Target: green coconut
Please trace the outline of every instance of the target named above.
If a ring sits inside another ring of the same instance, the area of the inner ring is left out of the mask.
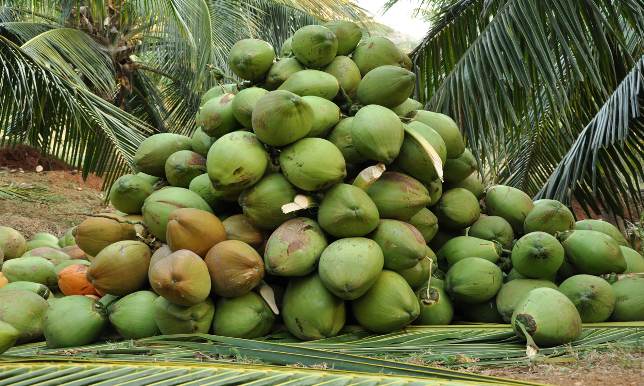
[[[323,70],[336,78],[341,88],[347,95],[352,96],[356,93],[359,83],[360,85],[361,77],[360,70],[352,59],[346,56],[336,56]]]
[[[192,179],[189,185],[189,190],[198,194],[210,207],[213,210],[217,213],[224,211],[229,207],[231,202],[237,201],[239,192],[234,191],[224,192],[217,189],[213,186],[208,174],[204,173]]]
[[[445,287],[448,294],[456,301],[469,304],[477,304],[486,302],[493,299],[503,284],[502,272],[498,266],[488,260],[477,257],[468,257],[455,262],[448,271],[445,280]]]
[[[375,282],[382,271],[384,263],[383,252],[377,243],[372,240],[361,237],[351,237],[337,240],[330,244],[323,252],[320,258],[318,271],[320,278],[327,289],[340,298],[346,300],[354,300],[365,294]]]
[[[557,272],[563,263],[564,259],[564,249],[555,237],[545,232],[533,232],[527,234],[522,237],[514,244],[511,257],[513,268],[517,270],[520,274],[529,278],[540,279],[547,279],[553,277]]]
[[[353,145],[352,136],[351,134],[354,117],[348,117],[339,121],[337,125],[331,131],[327,139],[339,149],[348,164],[354,164],[363,162],[366,159],[358,153],[357,149]]]
[[[18,330],[8,323],[0,321],[0,354],[1,354],[13,346],[16,342],[20,334]]]
[[[411,113],[416,110],[420,110],[423,108],[423,104],[416,100],[411,98],[407,98],[406,100],[397,106],[391,108],[397,115],[401,117],[405,117]]]
[[[151,287],[158,294],[162,296],[172,303],[185,306],[189,306],[201,303],[208,297],[211,291],[211,280],[208,267],[202,258],[198,255],[188,250],[179,250],[160,259],[152,266],[147,273]]]
[[[203,105],[199,107],[195,120],[196,125],[200,127],[209,136],[217,138],[239,128],[239,123],[235,118],[233,111],[233,102],[236,98],[235,94],[229,93],[212,98]]]
[[[401,104],[412,94],[415,86],[416,76],[412,72],[398,66],[388,65],[384,65],[375,68],[364,75],[357,88],[357,95],[359,102],[365,105],[374,104],[392,108]]]
[[[612,224],[608,222],[602,220],[590,219],[586,219],[575,222],[574,230],[591,230],[600,232],[605,234],[613,238],[619,245],[628,247],[629,245],[624,236],[618,228]]]
[[[539,346],[555,346],[569,343],[573,341],[581,334],[582,328],[581,319],[573,303],[563,294],[555,289],[549,288],[537,288],[530,291],[516,306],[511,319],[511,323],[516,335],[522,339],[526,339],[526,333],[530,335],[532,340]]]
[[[336,37],[338,42],[337,51],[337,55],[348,55],[356,48],[362,37],[362,30],[359,25],[351,21],[345,20],[333,20],[322,25],[332,31]]]
[[[497,216],[488,216],[482,215],[475,223],[471,225],[468,231],[468,235],[474,237],[486,240],[498,242],[502,247],[507,249],[512,247],[512,245],[514,238],[514,233],[512,227],[504,218]]]
[[[51,295],[50,289],[45,285],[40,283],[25,281],[14,281],[7,284],[0,288],[0,292],[5,291],[9,291],[22,290],[32,292],[40,296],[44,299],[48,299]]]
[[[466,228],[476,222],[480,215],[480,208],[478,200],[470,191],[462,188],[454,188],[448,190],[443,193],[435,208],[436,214],[439,220],[439,225],[448,229],[456,230]]]
[[[496,185],[489,188],[486,193],[485,198],[486,214],[494,216],[500,216],[510,223],[516,235],[524,233],[523,226],[525,219],[534,206],[532,199],[527,194],[520,190],[515,188],[503,185]]]
[[[401,170],[422,182],[425,184],[429,184],[438,178],[434,161],[431,154],[425,150],[424,146],[420,143],[408,133],[405,133],[405,137],[397,159],[396,164]],[[440,158],[443,164],[446,160],[446,149],[445,144],[441,136],[430,127],[418,121],[413,121],[407,124],[407,128],[412,130],[426,140],[427,143],[433,148]]]
[[[411,119],[415,121],[419,121],[429,126],[437,132],[444,140],[446,147],[447,158],[457,158],[464,152],[465,146],[461,132],[455,121],[449,116],[439,113],[422,110],[416,110],[414,113],[410,114]]]
[[[280,276],[304,276],[314,271],[319,258],[324,250],[327,246],[327,242],[324,234],[318,224],[314,221],[308,218],[300,217],[285,222],[276,229],[268,239],[264,254],[264,259],[266,271],[271,275]]]
[[[119,296],[128,294],[143,288],[147,281],[147,275],[152,252],[148,246],[141,241],[127,240],[114,243],[103,249],[94,259],[87,272],[87,278],[99,293],[115,295]]]
[[[413,267],[396,271],[398,273],[406,280],[411,287],[415,290],[427,285],[428,280],[431,273],[430,271],[434,271],[437,267],[436,256],[430,247],[426,247],[426,256],[415,265]]]
[[[313,113],[312,116],[312,125],[311,130],[308,134],[309,137],[326,137],[329,131],[339,122],[341,115],[340,108],[333,102],[323,98],[315,96],[305,96],[301,98],[311,107]]]
[[[558,201],[547,199],[542,199],[534,202],[534,208],[528,214],[525,219],[523,228],[525,233],[540,231],[554,235],[558,232],[561,232],[573,229],[575,225],[574,217],[572,213],[565,205]]]
[[[251,339],[260,337],[268,334],[271,330],[275,321],[275,317],[270,308],[262,298],[254,292],[246,293],[248,294],[233,298],[220,298],[216,303],[213,325],[213,332],[217,335]]]
[[[402,56],[402,64],[401,62],[402,67],[406,69],[411,71],[412,70],[414,65],[412,60],[410,56],[406,53],[405,52],[401,52]]]
[[[39,232],[34,234],[31,238],[31,240],[42,240],[49,241],[53,243],[58,244],[59,239],[54,235],[50,233],[44,232]]]
[[[615,296],[615,307],[610,319],[613,321],[640,321],[644,320],[644,278],[639,277],[623,278],[612,284],[612,288]],[[0,319],[2,319],[1,314]]]
[[[191,139],[191,145],[193,150],[204,157],[206,157],[209,149],[215,141],[217,139],[206,134],[199,126],[193,133]]]
[[[444,178],[446,183],[457,183],[463,180],[477,170],[477,162],[474,156],[468,148],[466,148],[461,155],[455,158],[450,158],[446,160],[444,167]]]
[[[336,77],[331,74],[321,71],[308,69],[300,71],[294,73],[278,87],[278,90],[287,91],[302,96],[316,96],[331,100],[337,95],[340,86]]]
[[[319,224],[325,231],[333,236],[338,238],[364,236],[371,232],[378,226],[379,218],[378,208],[365,191],[355,186],[347,184],[337,184],[326,193],[319,207],[317,220]]]
[[[72,228],[67,229],[64,234],[59,240],[58,245],[62,248],[76,245],[76,243],[73,232],[75,227],[70,227]]]
[[[2,266],[2,273],[10,282],[23,281],[38,283],[48,286],[53,287],[57,286],[57,278],[54,264],[45,258],[38,256],[30,256],[28,257],[22,257],[6,261]]]
[[[264,241],[264,236],[262,230],[257,227],[248,217],[242,214],[238,214],[226,218],[222,223],[225,229],[228,240],[237,240],[245,242],[255,248],[260,248]]]
[[[369,37],[361,42],[355,49],[352,56],[360,71],[363,76],[376,67],[387,65],[397,65],[401,66],[403,61],[402,53],[392,41],[384,37]]]
[[[353,146],[364,158],[389,164],[398,156],[404,139],[404,129],[400,120],[397,115],[385,107],[376,105],[369,105],[361,108],[354,117],[351,130],[352,142]]]
[[[66,253],[59,249],[50,247],[40,247],[28,251],[21,257],[25,257],[38,256],[44,258],[52,263],[52,264],[57,265],[62,262],[72,258]]]
[[[459,261],[469,257],[478,257],[489,261],[495,263],[499,260],[502,252],[501,246],[497,242],[482,239],[470,236],[454,236],[444,243],[437,253],[438,259],[445,261],[451,266]]]
[[[307,25],[297,30],[292,37],[291,45],[291,49],[296,58],[303,64],[310,68],[320,68],[330,63],[337,54],[338,44],[338,40],[334,33],[329,28],[319,25]]]
[[[43,326],[43,331],[48,348],[58,348],[80,346],[89,344],[97,340],[107,325],[107,318],[106,311],[99,302],[89,297],[80,295],[72,295],[58,299],[50,304],[45,316]]]
[[[504,284],[503,284],[496,297],[496,303],[497,309],[504,322],[508,323],[511,321],[512,315],[516,307],[531,290],[544,287],[548,288],[557,289],[557,287],[553,282],[546,280],[541,280],[522,278],[517,278]]]
[[[442,185],[442,181],[438,178],[425,185],[427,186],[426,187],[430,196],[430,203],[434,203],[432,205],[437,204],[440,199],[442,195],[443,190]]]
[[[295,217],[295,212],[289,213],[283,213],[282,206],[292,202],[297,192],[282,174],[278,173],[268,175],[261,179],[258,183],[243,191],[239,198],[239,204],[242,208],[245,215],[257,226],[263,229],[271,230],[276,228],[288,219]]]
[[[208,298],[201,302],[191,306],[182,306],[171,303],[162,296],[158,296],[153,304],[154,310],[154,320],[161,334],[189,334],[200,333],[204,334],[209,332],[212,324],[215,308],[213,301]]]
[[[408,222],[415,227],[420,231],[423,236],[424,240],[427,242],[431,241],[438,231],[438,218],[427,208],[421,208]]]
[[[167,181],[173,186],[187,188],[192,180],[196,177],[206,172],[206,159],[198,153],[188,150],[183,150],[172,154],[166,161],[165,172]]]
[[[266,144],[273,146],[283,146],[294,142],[308,135],[313,127],[314,115],[312,108],[304,99],[288,91],[278,90],[264,94],[256,103],[252,116],[252,127],[259,140]]]
[[[249,81],[256,81],[261,80],[270,68],[275,58],[275,53],[273,48],[268,42],[257,39],[243,39],[236,42],[232,47],[228,56],[228,65],[233,72],[238,76]]]
[[[43,332],[43,324],[46,312],[50,304],[38,294],[24,290],[16,289],[10,290],[0,291],[0,320],[9,324],[19,331],[18,342],[27,342],[36,340],[42,338]]]
[[[624,246],[620,246],[623,255],[626,262],[627,267],[624,273],[644,273],[644,257],[638,252],[633,249]]]
[[[30,240],[26,242],[26,251],[31,251],[31,250],[44,247],[57,248],[58,246],[57,242],[50,240],[37,239],[35,240]]]
[[[433,250],[438,251],[450,240],[456,237],[465,235],[465,232],[463,230],[457,231],[447,231],[439,229],[436,234],[428,244]],[[443,257],[439,262],[445,263],[446,261]]]
[[[446,184],[448,189],[457,188],[463,188],[468,190],[474,194],[479,200],[484,196],[485,192],[485,186],[481,177],[478,172],[473,172],[468,176],[464,179],[456,183],[450,183]]]
[[[145,179],[137,175],[127,174],[120,177],[115,181],[110,190],[109,198],[112,205],[115,208],[120,211],[129,214],[136,214],[141,213],[141,209],[144,201],[153,191],[153,185],[151,184]]]
[[[282,58],[273,64],[268,72],[264,85],[267,90],[275,90],[280,86],[292,75],[297,72],[305,69],[299,61],[295,58]]]
[[[420,315],[420,307],[416,295],[403,277],[393,271],[383,270],[369,290],[361,297],[352,302],[352,311],[359,324],[371,331],[378,333],[386,333],[398,330],[413,322]]]
[[[503,320],[497,308],[496,302],[494,298],[490,300],[482,303],[470,304],[460,304],[458,308],[458,313],[466,322],[481,323],[502,323]]]
[[[202,96],[200,102],[200,107],[208,101],[215,97],[217,97],[227,93],[235,94],[239,91],[237,83],[229,83],[227,84],[218,84],[206,91]]]
[[[284,58],[285,57],[292,57],[293,53],[291,48],[292,44],[292,37],[289,37],[289,38],[285,40],[280,48],[280,57]]]
[[[125,240],[132,240],[137,238],[136,230],[133,225],[124,222],[117,216],[105,215],[105,217],[89,217],[76,227],[74,233],[74,237],[79,248],[89,256],[96,256],[102,249],[115,242]],[[150,223],[146,220],[146,225],[150,228]]]
[[[453,318],[454,312],[452,304],[449,298],[442,288],[431,286],[428,290],[427,286],[420,289],[416,292],[420,308],[420,314],[413,324],[422,325],[446,325],[450,324]]]
[[[179,150],[191,150],[191,138],[186,136],[172,133],[159,133],[151,136],[142,141],[135,153],[134,160],[135,168],[139,171],[157,177],[165,177],[165,164],[168,157]]]
[[[421,233],[413,225],[397,220],[382,219],[371,237],[381,247],[384,257],[384,268],[392,270],[400,270],[413,267],[422,259],[426,257],[426,245]]]
[[[237,131],[225,135],[217,140],[210,149],[207,158],[207,171],[213,185],[216,189],[226,192],[238,191],[251,186],[261,179],[268,167],[268,155],[262,144],[253,132]]]
[[[166,230],[169,216],[172,211],[179,208],[193,208],[203,210],[212,213],[212,210],[206,201],[193,191],[184,188],[176,187],[167,187],[154,192],[145,200],[142,210],[144,221],[149,231],[158,239],[162,241],[166,241]]]
[[[335,336],[345,324],[345,308],[344,301],[336,297],[326,288],[318,275],[313,274],[305,277],[291,279],[284,294],[282,302],[282,317],[285,325],[289,332],[298,338],[304,340],[318,339]]]
[[[71,259],[63,261],[55,266],[56,275],[57,274],[65,268],[72,265],[81,265],[90,266],[91,262],[87,260],[79,259]]]
[[[408,221],[430,202],[428,191],[419,181],[407,175],[396,172],[385,172],[379,179],[368,188],[367,192],[377,207],[381,218],[385,218],[398,219],[404,221]]]
[[[323,190],[343,180],[347,175],[345,161],[341,153],[337,147],[327,140],[319,138],[305,138],[296,142],[282,151],[279,157],[279,162],[282,172],[288,181],[300,189],[307,191]]]
[[[623,273],[627,267],[622,251],[618,243],[611,237],[599,231],[585,230],[574,230],[561,233],[558,237],[565,251],[566,259],[581,273],[596,275],[612,273]]]
[[[22,234],[16,230],[12,228],[4,226],[0,226],[0,248],[4,253],[4,258],[7,260],[19,257],[23,255],[27,251],[26,246],[26,241]]]
[[[568,297],[576,307],[580,315],[582,322],[588,323],[605,322],[611,315],[615,307],[616,299],[613,289],[607,281],[599,277],[590,275],[581,274],[570,277],[561,283],[559,287],[559,291]]]
[[[244,128],[252,128],[252,114],[258,100],[268,92],[267,90],[259,87],[251,87],[242,90],[236,95],[232,101],[232,112],[235,118]]]
[[[110,322],[121,336],[126,339],[138,339],[153,336],[159,334],[159,330],[154,319],[155,310],[154,303],[158,295],[150,291],[138,291],[121,298],[109,306],[108,310]]]

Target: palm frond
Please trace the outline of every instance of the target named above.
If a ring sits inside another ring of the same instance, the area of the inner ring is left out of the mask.
[[[33,38],[57,26],[48,23],[34,22],[25,22],[19,21],[17,22],[0,22],[0,35],[10,38],[15,43],[20,45]]]

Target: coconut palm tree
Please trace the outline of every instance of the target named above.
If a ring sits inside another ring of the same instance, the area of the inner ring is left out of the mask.
[[[432,26],[426,36],[412,54],[418,77],[417,96],[429,109],[449,114],[459,123],[484,170],[488,170],[492,181],[512,185],[539,197],[550,197],[569,202],[574,198],[586,209],[599,213],[604,208],[622,217],[641,207],[643,200],[641,184],[644,180],[644,121],[642,117],[644,92],[644,3],[639,0],[426,0],[417,2],[420,9],[430,9]],[[392,6],[398,0],[391,0],[386,6]]]
[[[158,131],[191,133],[201,94],[230,75],[227,69],[226,56],[231,46],[239,39],[253,37],[264,39],[278,46],[299,27],[332,18],[364,18],[362,10],[347,0],[91,0],[4,0],[0,6],[0,142],[26,142],[81,167],[84,172],[108,173],[108,182],[129,164],[138,144],[147,136]]]

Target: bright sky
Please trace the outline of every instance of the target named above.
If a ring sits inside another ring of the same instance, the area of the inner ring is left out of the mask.
[[[392,28],[400,33],[408,35],[419,42],[425,35],[429,28],[429,24],[420,18],[414,17],[414,11],[420,2],[416,0],[401,0],[393,7],[382,16],[383,6],[386,2],[385,0],[357,0],[357,4],[372,14],[375,20]]]

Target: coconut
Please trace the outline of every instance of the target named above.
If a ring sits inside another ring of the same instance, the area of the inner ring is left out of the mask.
[[[559,287],[559,291],[568,297],[576,307],[580,315],[582,322],[587,323],[604,322],[611,316],[615,307],[615,295],[611,286],[606,280],[596,276],[580,274],[570,277],[561,283]]]
[[[216,303],[213,325],[214,334],[222,336],[226,336],[250,339],[261,337],[269,333],[272,328],[275,318],[273,313],[262,297],[252,291],[241,296],[233,298],[220,298]]]
[[[168,245],[164,244],[162,244],[152,255],[151,257],[149,266],[148,271],[148,276],[150,276],[153,267],[157,262],[173,253],[174,252],[170,249]]]
[[[308,191],[323,190],[343,180],[346,175],[346,165],[342,154],[335,145],[328,141],[320,138],[304,138],[286,148],[280,153],[279,161],[282,172],[289,182],[301,189]]]
[[[526,333],[530,335],[532,340],[539,346],[555,346],[569,343],[575,340],[581,333],[582,328],[581,319],[573,303],[562,293],[552,288],[537,288],[530,291],[517,305],[511,319],[511,323],[516,335],[522,339],[526,339]]]
[[[624,246],[629,246],[624,236],[618,228],[612,224],[608,222],[602,220],[590,219],[585,219],[576,222],[574,226],[574,230],[591,230],[603,233],[613,238],[619,245]]]
[[[413,267],[395,271],[398,273],[406,280],[411,287],[415,290],[427,285],[428,280],[431,274],[437,267],[436,256],[430,247],[426,247],[426,256],[415,265]],[[429,267],[433,267],[431,271]]]
[[[140,213],[144,201],[153,191],[153,186],[145,179],[137,175],[127,174],[118,178],[113,184],[109,194],[109,199],[114,208],[122,212],[129,214],[135,214]]]
[[[19,281],[25,281],[43,284],[47,286],[56,286],[57,281],[55,267],[53,263],[42,257],[36,256],[31,256],[27,257],[22,257],[6,261],[2,266],[2,273],[10,282]]]
[[[262,258],[251,246],[243,242],[236,240],[228,240],[219,243],[210,250],[204,260],[209,270],[214,292],[218,295],[226,297],[234,297],[244,295],[254,288],[260,283],[264,276],[264,266]]]
[[[615,296],[615,307],[610,319],[613,321],[640,321],[644,320],[644,278],[638,277],[626,278],[619,280],[611,285]],[[1,314],[0,319],[2,319]]]
[[[498,311],[495,299],[493,297],[492,299],[482,303],[470,304],[459,304],[458,313],[465,321],[475,323],[502,323],[503,321],[502,317]]]
[[[292,44],[292,36],[291,36],[283,42],[282,46],[280,47],[280,51],[279,53],[281,58],[288,57],[292,57],[293,53],[291,48]]]
[[[432,205],[437,204],[440,199],[442,195],[443,188],[442,187],[442,182],[441,180],[437,178],[426,185],[430,198],[430,203],[432,203]]]
[[[644,273],[644,257],[638,252],[633,249],[624,246],[620,246],[623,255],[626,262],[627,267],[624,273]]]
[[[439,222],[440,227],[457,230],[466,228],[478,220],[480,213],[480,209],[478,199],[468,190],[461,188],[453,188],[443,193],[435,209]]]
[[[347,163],[351,164],[360,163],[365,160],[363,156],[361,156],[353,145],[351,132],[352,132],[353,117],[349,117],[341,120],[338,123],[332,130],[327,139],[337,147],[341,152]]]
[[[31,250],[25,253],[22,257],[38,256],[44,258],[52,263],[52,264],[57,265],[64,261],[72,259],[67,253],[66,253],[59,249],[50,247],[39,247]]]
[[[130,294],[118,300],[110,305],[108,309],[110,323],[113,325],[121,336],[126,339],[138,339],[152,336],[160,334],[154,318],[155,311],[154,302],[158,296],[154,292],[148,291],[139,291]]]
[[[357,65],[360,71],[363,76],[373,69],[380,66],[387,65],[401,65],[403,61],[402,53],[392,41],[384,37],[371,37],[364,40],[358,45],[353,53],[352,58]]]
[[[384,257],[384,268],[392,270],[399,270],[413,267],[422,259],[426,256],[426,245],[421,233],[412,225],[401,221],[384,219],[380,221],[378,226],[370,237],[381,247]]]
[[[410,114],[411,119],[415,121],[419,121],[429,126],[437,132],[444,140],[446,147],[447,158],[457,158],[464,152],[465,146],[462,135],[456,123],[453,119],[446,115],[440,113],[421,110],[417,110]]]
[[[174,304],[186,306],[191,306],[202,302],[209,296],[211,289],[211,281],[208,267],[202,258],[188,250],[179,250],[157,261],[149,270],[149,282],[155,292]]]
[[[405,117],[414,111],[419,110],[423,108],[423,104],[416,100],[411,98],[407,98],[406,100],[397,106],[391,108],[397,115],[401,117]]]
[[[189,334],[200,333],[204,334],[209,332],[212,324],[215,308],[212,300],[208,298],[204,301],[190,306],[182,306],[171,303],[163,297],[159,295],[153,303],[154,311],[154,320],[159,330],[163,334]]]
[[[7,260],[19,257],[23,255],[26,251],[26,241],[21,233],[12,228],[4,226],[0,226],[0,250],[2,250],[4,254],[4,258]]]
[[[88,255],[81,249],[76,245],[71,246],[63,247],[61,251],[68,255],[71,259],[82,260],[86,260],[88,259]]]
[[[233,113],[233,102],[236,97],[233,93],[227,93],[222,95],[212,98],[203,105],[199,107],[195,120],[196,125],[201,128],[208,136],[217,138],[238,129],[240,125]]]
[[[452,304],[449,298],[442,288],[433,286],[428,288],[424,287],[415,292],[419,302],[420,310],[420,314],[413,324],[424,325],[446,325],[451,323],[454,313]]]
[[[481,215],[477,221],[471,225],[468,231],[468,235],[474,237],[499,243],[504,248],[511,248],[514,238],[514,233],[512,227],[504,218],[497,216],[489,216]]]
[[[289,91],[278,90],[269,92],[263,95],[258,99],[252,112],[252,126],[253,130],[257,136],[263,143],[273,146],[283,146],[294,142],[308,135],[313,126],[314,114],[310,105],[302,98]]]
[[[427,185],[438,178],[432,155],[428,153],[422,145],[414,138],[410,134],[406,133],[398,158],[396,160],[396,166],[408,174]],[[408,129],[412,130],[426,140],[427,143],[433,148],[440,158],[442,163],[446,163],[446,150],[445,143],[440,135],[430,127],[423,123],[418,121],[413,121],[407,124]]]
[[[167,160],[165,166],[165,170],[166,178],[170,185],[174,186],[187,188],[192,180],[196,177],[206,172],[206,159],[198,153],[188,150],[183,150],[172,154]]]
[[[581,273],[596,275],[611,273],[621,273],[625,271],[627,267],[623,254],[617,242],[611,237],[601,232],[589,230],[575,230],[561,233],[558,237],[565,251],[566,259]]]
[[[317,70],[306,69],[293,74],[283,83],[277,88],[280,90],[289,91],[300,96],[316,96],[331,100],[337,95],[340,87],[339,83],[335,76],[325,72]]]
[[[58,244],[59,239],[54,235],[50,233],[44,232],[38,232],[31,237],[31,240],[41,240],[48,241],[55,244]]]
[[[125,240],[132,240],[136,238],[136,232],[133,225],[123,222],[115,218],[114,219],[102,217],[89,217],[76,227],[74,236],[78,246],[86,253],[91,256],[96,256],[102,249],[115,242]]]
[[[479,200],[484,196],[485,192],[485,186],[481,177],[478,172],[473,172],[468,176],[464,179],[456,183],[450,183],[446,184],[448,189],[457,188],[463,188],[468,190],[474,194]]]
[[[140,289],[146,284],[148,270],[152,253],[147,245],[142,242],[138,241],[127,240],[114,243],[102,250],[94,259],[87,272],[87,277],[99,293],[115,295],[125,295]]]
[[[542,199],[534,202],[534,208],[528,214],[525,219],[523,228],[525,233],[540,231],[554,235],[558,232],[561,232],[573,229],[575,225],[574,217],[572,213],[565,205],[558,201],[547,199]]]
[[[61,298],[51,303],[45,315],[43,326],[43,332],[49,348],[57,348],[79,346],[88,344],[97,340],[107,325],[106,311],[102,307],[102,305],[95,300],[89,297],[80,295],[73,295]]]
[[[412,72],[398,66],[388,65],[383,65],[370,70],[362,79],[359,84],[357,90],[357,95],[359,102],[365,105],[373,104],[388,107],[394,107],[399,105],[405,101],[412,93],[415,86],[416,76]]]
[[[335,20],[324,23],[323,26],[329,29],[336,37],[338,42],[337,51],[337,55],[348,55],[356,48],[362,37],[362,30],[356,23],[346,20]]]
[[[264,255],[265,267],[268,273],[277,276],[303,276],[308,274],[314,270],[317,264],[319,258],[323,251],[327,246],[327,242],[324,234],[316,222],[307,218],[299,217],[285,222],[281,225],[272,233],[267,242]]]
[[[338,44],[338,40],[333,32],[329,28],[319,25],[307,25],[297,30],[292,37],[291,49],[296,58],[307,67],[314,68],[320,68],[330,63],[337,54]]]
[[[454,238],[465,234],[464,230],[456,231],[444,231],[439,229],[428,245],[434,250],[438,251],[450,240]],[[438,262],[446,262],[445,257],[441,257]]]
[[[64,269],[72,265],[82,265],[87,266],[87,267],[91,265],[91,262],[87,260],[83,259],[68,259],[70,260],[65,260],[61,262],[55,266],[55,270],[57,275]]]
[[[367,193],[363,190],[355,186],[346,184],[337,184],[326,193],[320,205],[318,212],[318,222],[323,229],[328,233],[338,238],[364,236],[371,232],[378,226],[379,218],[379,214],[378,209]]]
[[[477,162],[474,156],[468,148],[466,148],[461,155],[455,158],[450,158],[446,160],[444,167],[444,178],[447,183],[458,183],[466,178],[475,171],[477,170]]]
[[[134,164],[136,169],[141,172],[158,177],[164,177],[165,171],[165,164],[168,157],[179,150],[191,150],[191,138],[186,136],[172,133],[162,133],[153,135],[143,140],[137,149],[134,158]]]
[[[548,288],[557,289],[556,285],[550,281],[544,280],[539,280],[523,278],[516,278],[503,284],[496,297],[496,304],[498,312],[501,316],[504,322],[509,323],[516,307],[531,290],[544,287]]]
[[[230,207],[230,202],[236,202],[239,194],[237,191],[225,192],[214,188],[208,174],[205,173],[193,178],[189,185],[189,190],[190,190],[198,194],[210,207],[214,211],[218,213],[225,210]]]
[[[226,233],[226,238],[230,240],[238,240],[246,243],[257,249],[264,243],[264,236],[261,230],[246,216],[242,214],[234,215],[227,218],[222,222]]]
[[[266,77],[265,88],[269,90],[275,90],[292,75],[297,72],[305,69],[299,61],[295,58],[282,58],[271,66]]]
[[[311,130],[308,134],[309,137],[326,137],[329,131],[339,122],[341,115],[340,108],[333,102],[323,98],[315,96],[305,96],[301,98],[312,108],[312,125]]]
[[[352,311],[357,321],[368,330],[379,333],[386,333],[398,330],[413,322],[419,315],[420,311],[419,303],[413,291],[402,276],[392,271],[383,270],[375,282],[365,295],[352,302]]]
[[[172,211],[168,219],[166,238],[169,248],[173,251],[184,249],[190,250],[203,258],[211,247],[220,242],[226,239],[226,232],[219,218],[212,213],[197,209],[191,208],[182,208]]]
[[[460,260],[453,264],[448,271],[445,280],[445,287],[447,292],[455,301],[471,304],[476,304],[485,302],[493,298],[501,288],[502,284],[502,273],[499,267],[488,260],[477,257],[469,257]]]
[[[244,128],[252,128],[252,113],[259,99],[269,92],[267,90],[259,87],[251,87],[242,90],[232,99],[232,112],[235,118]]]
[[[404,139],[404,129],[400,120],[397,115],[385,107],[376,105],[369,105],[361,108],[354,117],[351,130],[352,144],[359,154],[368,159],[389,164],[398,156]]]
[[[257,39],[243,39],[236,42],[232,47],[228,56],[228,64],[231,70],[238,76],[244,79],[252,81],[257,81],[262,79],[271,66],[275,57],[275,53],[273,48],[268,42]]]
[[[14,281],[3,285],[5,286],[0,287],[0,291],[9,291],[22,290],[31,292],[36,294],[40,296],[44,299],[48,299],[51,295],[51,292],[47,286],[43,284],[34,282],[24,281]]]
[[[0,291],[0,320],[9,324],[19,331],[19,342],[27,342],[36,340],[41,338],[43,333],[43,325],[45,314],[50,304],[39,295],[29,291],[16,289],[14,290],[6,290]]]
[[[430,199],[428,191],[420,182],[409,176],[398,172],[384,172],[381,177],[368,188],[367,193],[376,205],[378,209],[380,217],[408,221],[423,208],[430,203]]]
[[[420,231],[423,237],[426,242],[430,242],[438,231],[438,219],[430,210],[426,208],[421,208],[408,222],[415,227]]]
[[[262,144],[253,133],[242,131],[237,131],[225,135],[218,139],[210,148],[207,159],[207,166],[208,174],[214,187],[218,190],[225,192],[240,191],[255,184],[264,174],[268,165],[268,156]]]
[[[324,68],[324,72],[328,73],[334,76],[337,80],[341,89],[349,96],[353,96],[356,92],[361,79],[360,71],[355,62],[346,56],[336,56],[331,63]]]
[[[76,245],[76,242],[74,238],[74,231],[75,227],[71,227],[65,231],[64,235],[59,239],[58,244],[60,248],[70,247]]]
[[[513,268],[523,275],[529,278],[540,279],[547,279],[554,276],[564,262],[564,249],[555,237],[545,232],[533,232],[527,234],[519,239],[514,245],[511,257]]]
[[[275,173],[264,176],[258,183],[242,192],[239,198],[239,205],[242,207],[244,215],[260,228],[270,230],[274,229],[288,219],[295,217],[295,212],[285,213],[281,210],[283,205],[293,202],[297,192],[282,174]]]
[[[13,346],[16,342],[20,334],[18,330],[8,323],[0,321],[0,354],[1,354]]]
[[[26,242],[26,251],[29,251],[35,249],[44,247],[57,248],[58,246],[57,242],[50,240],[37,239],[35,240],[30,240]]]
[[[199,126],[193,133],[191,139],[191,144],[192,150],[204,157],[206,157],[209,149],[215,141],[217,139],[206,134]]]
[[[360,237],[353,237],[340,239],[330,244],[323,252],[320,258],[318,271],[320,278],[327,289],[340,298],[346,300],[354,300],[365,294],[378,278],[383,269],[384,261],[383,252],[377,243],[369,239]]]
[[[203,106],[207,102],[213,98],[228,93],[236,94],[239,91],[237,83],[229,83],[227,84],[218,84],[206,91],[202,96],[200,102],[200,106]]]
[[[530,197],[525,193],[518,189],[512,187],[501,185],[496,185],[489,188],[486,193],[485,200],[486,210],[488,215],[493,215],[502,217],[510,223],[515,233],[520,234],[524,233],[523,226],[524,222],[529,212],[533,209],[534,205]]]
[[[99,295],[96,289],[87,277],[87,273],[89,269],[89,266],[84,264],[74,264],[76,265],[71,265],[62,269],[58,273],[58,287],[61,293],[67,296],[72,295]]]
[[[282,301],[282,317],[285,325],[290,333],[303,340],[311,340],[335,336],[345,324],[345,306],[343,301],[332,294],[323,284],[318,275],[313,274],[305,277],[290,279]]]

